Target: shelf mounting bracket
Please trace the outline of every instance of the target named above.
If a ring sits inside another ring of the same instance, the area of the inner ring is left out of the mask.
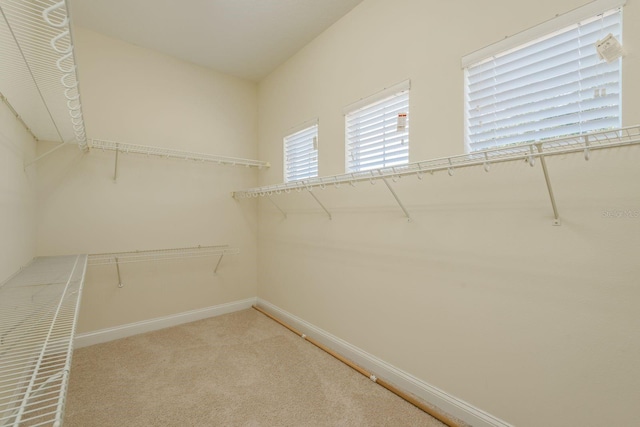
[[[224,253],[221,253],[219,258],[214,269],[214,274],[217,274],[217,271],[224,256]]]
[[[62,142],[62,143],[56,146],[52,149],[46,152],[29,162],[24,164],[25,169],[32,164],[36,163],[37,162],[43,158],[51,154],[64,146],[68,145],[70,143],[68,142]]]
[[[119,265],[118,257],[115,257],[115,261],[117,273],[118,279],[118,287],[121,288],[124,286],[121,279],[121,275]]]
[[[399,198],[397,194],[392,187],[388,181],[386,177],[382,176],[381,178],[393,196],[400,207],[403,211],[409,222],[413,221],[409,213]]]
[[[557,207],[549,175],[545,157],[543,154],[542,144],[536,144],[536,148],[539,154],[539,157],[546,183],[550,199],[553,211],[554,218],[553,223],[554,226],[560,226],[561,224]]]
[[[330,212],[327,209],[320,201],[317,197],[312,191],[311,189],[307,188],[308,193],[311,195],[322,208],[328,216],[329,219],[332,220],[332,216]]]
[[[269,196],[267,196],[267,199],[282,213],[285,219],[287,218],[287,215],[285,211],[279,207],[279,205],[275,203],[275,201]]]
[[[113,179],[115,183],[116,181],[117,183],[118,164],[119,150],[119,144],[116,143],[115,156],[114,175]]]

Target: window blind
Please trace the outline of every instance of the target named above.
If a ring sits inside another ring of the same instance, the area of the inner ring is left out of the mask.
[[[471,65],[465,69],[466,85],[466,136],[470,151],[579,134],[621,126],[621,59],[608,63],[600,59],[595,48],[596,42],[611,33],[621,41],[621,9],[616,9]]]
[[[284,138],[285,154],[285,182],[306,179],[318,176],[318,158],[317,151],[318,129],[317,123],[289,135]]]
[[[347,171],[361,171],[404,164],[408,163],[409,157],[409,90],[404,90],[400,92],[371,103],[347,114],[346,121]]]

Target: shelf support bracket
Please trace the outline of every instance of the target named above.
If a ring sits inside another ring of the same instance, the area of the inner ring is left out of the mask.
[[[118,280],[118,287],[121,288],[123,287],[123,283],[122,283],[120,270],[119,265],[119,261],[117,257],[115,257],[116,268],[117,272]]]
[[[224,256],[224,252],[220,254],[220,258],[218,260],[214,269],[214,274],[217,274],[218,267],[219,267],[222,260]]]
[[[267,199],[282,213],[285,219],[287,218],[287,215],[285,211],[279,207],[271,197],[267,196]]]
[[[25,169],[29,166],[37,162],[43,158],[46,157],[64,146],[68,145],[70,143],[68,142],[62,142],[62,143],[56,146],[52,149],[46,152],[29,162],[24,164]]]
[[[540,161],[544,175],[549,195],[553,211],[554,217],[553,225],[558,227],[561,223],[551,183],[546,162],[545,156],[543,155],[542,144],[536,144],[537,152],[538,150],[539,156]]]
[[[383,176],[382,179],[400,207],[403,211],[409,222],[413,221],[409,213],[399,198],[397,194],[389,183],[386,177]]]
[[[120,144],[116,143],[115,158],[114,175],[113,179],[115,183],[117,180],[118,165],[119,149],[119,145]]]
[[[312,189],[307,189],[308,193],[311,195],[327,214],[330,220],[332,220],[332,216],[330,212],[327,209],[320,201],[317,197],[311,190]]]

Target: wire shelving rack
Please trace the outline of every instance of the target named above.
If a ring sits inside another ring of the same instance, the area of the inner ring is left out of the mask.
[[[395,182],[399,178],[405,176],[414,176],[423,180],[424,174],[446,171],[452,177],[457,169],[482,166],[488,173],[492,164],[517,161],[526,161],[532,168],[538,160],[543,170],[554,214],[554,225],[561,225],[545,158],[573,153],[583,153],[585,160],[589,160],[591,151],[640,144],[640,124],[627,127],[511,146],[472,152],[466,154],[410,163],[404,165],[308,179],[247,189],[233,192],[232,196],[237,199],[267,197],[286,218],[286,212],[275,203],[271,196],[290,193],[293,189],[298,192],[306,191],[314,198],[331,219],[331,214],[314,193],[314,189],[324,189],[331,186],[338,188],[344,184],[354,186],[362,181],[374,183],[379,180],[384,182],[409,220],[411,217],[389,181]]]
[[[117,180],[118,164],[118,157],[120,153],[127,154],[133,154],[170,159],[187,160],[193,161],[214,163],[219,165],[232,166],[244,166],[248,168],[255,168],[259,169],[271,167],[268,162],[241,158],[200,153],[169,148],[126,143],[97,139],[90,139],[88,143],[91,149],[116,152],[115,160],[114,179]]]
[[[29,1],[25,0],[1,0],[0,5],[0,61],[3,65],[4,71],[0,76],[0,90],[2,98],[25,126],[38,140],[58,141],[64,144],[74,141],[82,148],[86,148],[86,135],[82,107],[78,73],[74,53],[74,43],[68,6],[65,0],[56,1],[48,0]]]
[[[45,257],[38,258],[18,273],[0,285],[0,426],[44,425],[61,426],[72,356],[75,328],[87,262],[87,255],[73,256]]]
[[[121,278],[120,265],[123,264],[143,262],[155,262],[216,256],[219,257],[214,268],[216,274],[224,256],[236,254],[240,252],[239,248],[234,248],[227,245],[213,245],[211,246],[200,246],[180,248],[148,250],[121,252],[94,254],[88,255],[88,265],[92,266],[107,265],[114,265],[115,263],[118,277],[118,286],[123,288],[123,283]]]

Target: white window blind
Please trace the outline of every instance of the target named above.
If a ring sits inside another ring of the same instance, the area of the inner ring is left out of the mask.
[[[521,46],[472,64],[465,68],[466,85],[466,133],[468,148],[472,151],[620,127],[621,123],[621,59],[608,63],[598,57],[595,43],[610,33],[622,41],[621,9],[616,9],[558,31]]]
[[[284,138],[285,166],[285,182],[301,180],[318,176],[318,153],[317,149],[318,133],[318,124],[316,123],[291,134]]]
[[[399,165],[408,163],[409,157],[409,90],[407,88],[390,95],[386,93],[383,97],[346,114],[345,118],[347,159],[347,170],[354,172]]]

